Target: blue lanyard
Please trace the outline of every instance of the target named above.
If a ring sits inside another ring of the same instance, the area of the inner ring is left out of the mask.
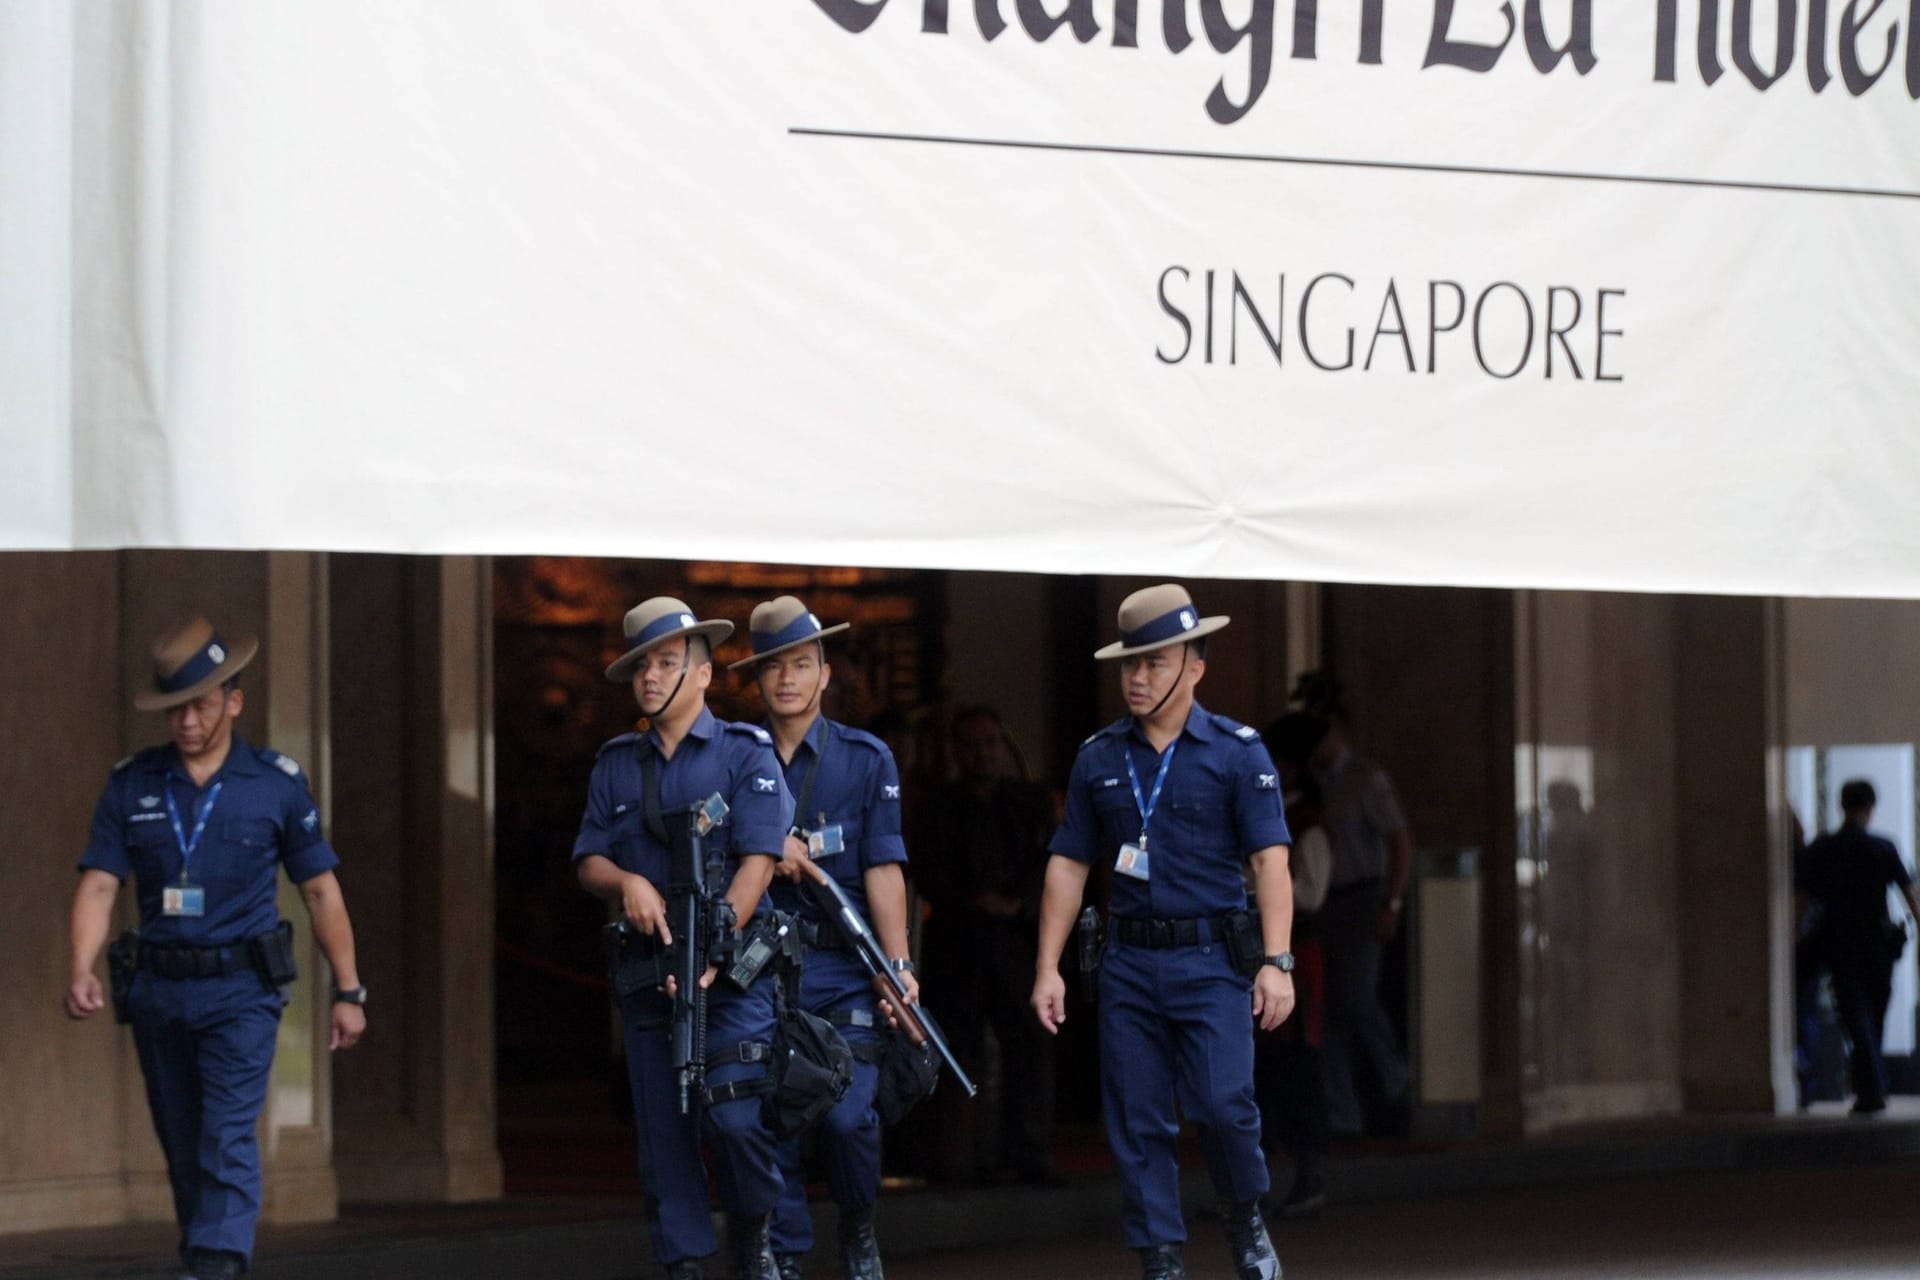
[[[1147,843],[1147,833],[1151,818],[1156,807],[1173,758],[1178,739],[1176,738],[1168,747],[1162,756],[1150,796],[1143,797],[1139,778],[1134,765],[1130,744],[1126,746],[1124,753],[1127,770],[1142,827],[1139,845],[1144,849]]]
[[[163,788],[168,815],[182,855],[181,883],[187,882],[190,859],[201,840],[224,783],[224,779],[215,782],[203,803],[198,807],[194,829],[191,840],[185,835],[172,788],[172,782],[170,778]]]

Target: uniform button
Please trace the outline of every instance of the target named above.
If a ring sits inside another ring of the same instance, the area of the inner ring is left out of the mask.
[[[1210,945],[1203,945],[1200,949],[1202,955],[1211,955],[1211,949]]]

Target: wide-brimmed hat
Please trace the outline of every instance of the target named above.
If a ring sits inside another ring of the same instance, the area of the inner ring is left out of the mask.
[[[230,644],[220,636],[205,617],[196,617],[160,635],[153,644],[154,679],[153,688],[136,692],[132,700],[137,710],[161,710],[187,703],[238,674],[258,654],[259,638],[249,634]]]
[[[827,628],[796,596],[784,595],[757,605],[752,612],[749,624],[752,652],[749,657],[730,664],[729,671],[749,667],[791,649],[847,631],[851,624],[842,622]]]
[[[1176,584],[1163,584],[1136,591],[1124,599],[1118,610],[1119,640],[1096,650],[1094,657],[1101,660],[1122,658],[1174,644],[1187,642],[1223,629],[1231,619],[1224,615],[1201,617],[1186,589]]]
[[[680,636],[707,636],[711,645],[716,645],[732,634],[733,623],[723,620],[698,621],[689,605],[675,597],[652,597],[628,611],[623,620],[623,630],[629,646],[626,652],[606,669],[605,676],[609,681],[624,682],[630,678],[633,669],[644,655],[665,642]]]

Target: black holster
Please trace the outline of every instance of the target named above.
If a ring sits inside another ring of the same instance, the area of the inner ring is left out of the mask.
[[[1090,1002],[1095,999],[1098,972],[1102,959],[1099,912],[1095,906],[1085,906],[1077,919],[1075,929],[1077,966],[1080,977],[1080,993],[1083,1000]]]
[[[129,998],[138,965],[138,934],[128,929],[106,948],[109,973],[109,991],[115,1023],[124,1025],[131,1021]]]
[[[1257,912],[1240,911],[1231,913],[1225,917],[1228,947],[1236,972],[1250,980],[1256,977],[1264,961],[1264,937],[1260,917]]]
[[[610,989],[616,1001],[623,1000],[639,992],[652,991],[663,985],[669,972],[664,952],[651,937],[642,934],[623,918],[605,925],[602,934]]]
[[[291,922],[281,919],[273,930],[250,939],[247,943],[254,967],[265,985],[273,989],[284,989],[294,982],[298,975],[293,942],[293,928]]]

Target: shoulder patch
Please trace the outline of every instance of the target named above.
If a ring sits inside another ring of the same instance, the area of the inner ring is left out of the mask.
[[[264,752],[263,754],[272,765],[291,778],[298,778],[301,773],[301,767],[295,760],[277,752]]]
[[[1235,736],[1244,741],[1253,741],[1259,736],[1257,731],[1250,726],[1242,726],[1235,731]]]
[[[615,737],[602,744],[596,753],[596,760],[601,756],[618,747],[631,744],[638,741],[641,735],[636,732],[629,732]]]

